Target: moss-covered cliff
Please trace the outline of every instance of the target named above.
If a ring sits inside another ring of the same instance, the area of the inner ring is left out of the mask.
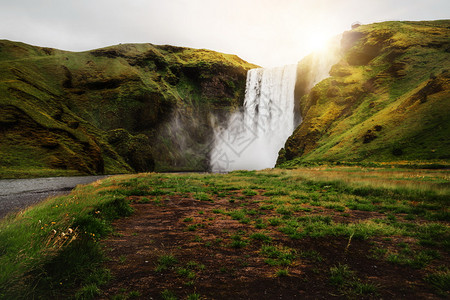
[[[319,83],[306,95],[301,98],[298,103],[303,121],[286,143],[285,148],[280,151],[278,165],[290,166],[313,161],[353,161],[446,160],[450,158],[450,20],[423,22],[387,22],[361,26],[343,34],[342,42],[343,59],[331,69],[329,78]]]
[[[83,174],[118,173],[159,169],[168,170],[203,170],[207,168],[207,155],[200,155],[199,149],[207,152],[212,132],[209,119],[211,113],[220,117],[224,112],[240,105],[244,98],[246,73],[248,69],[256,67],[235,56],[204,50],[146,44],[124,44],[91,51],[77,53],[32,46],[0,39],[0,177]]]

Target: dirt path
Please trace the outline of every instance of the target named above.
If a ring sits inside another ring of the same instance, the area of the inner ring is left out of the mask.
[[[270,228],[258,229],[218,212],[219,209],[237,209],[241,206],[226,199],[214,199],[214,203],[175,196],[170,200],[142,203],[142,199],[133,196],[135,213],[130,217],[118,220],[113,224],[117,232],[104,242],[105,250],[111,259],[105,265],[112,271],[113,279],[105,289],[101,299],[109,299],[114,296],[130,293],[140,299],[163,299],[162,295],[174,294],[180,299],[186,299],[191,295],[200,295],[202,299],[315,299],[348,298],[344,291],[337,289],[330,281],[330,267],[338,264],[347,264],[357,275],[361,283],[373,283],[377,290],[376,294],[355,295],[355,298],[410,299],[435,299],[436,297],[423,283],[422,279],[424,275],[422,270],[415,270],[369,257],[370,250],[377,241],[352,240],[350,244],[348,238],[305,238],[294,240],[279,232]],[[271,243],[283,251],[293,248],[296,257],[289,266],[267,264],[268,257],[262,254],[263,241],[251,239],[249,235],[260,232],[269,235],[272,239]],[[177,260],[165,269],[161,267],[160,258],[172,256]],[[365,218],[368,212],[355,212],[354,218],[359,214]],[[277,274],[278,270],[287,270],[289,275]],[[254,204],[249,201],[246,209],[251,210]],[[321,214],[328,213],[321,210]],[[237,241],[244,241],[241,245]]]

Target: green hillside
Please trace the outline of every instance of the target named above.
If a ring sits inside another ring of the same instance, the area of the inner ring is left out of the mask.
[[[77,53],[32,46],[0,39],[0,177],[21,177],[36,176],[115,173],[158,170],[205,170],[208,166],[206,159],[212,131],[210,112],[219,117],[227,111],[240,105],[244,99],[246,71],[257,66],[247,63],[236,56],[209,51],[169,46],[157,46],[149,44],[125,44],[85,52]]]
[[[386,22],[360,26],[344,34],[342,40],[343,59],[331,69],[329,78],[319,83],[308,94],[297,100],[303,120],[280,152],[278,164],[286,167],[313,162],[391,162],[406,161],[449,162],[450,155],[450,20],[420,22]]]

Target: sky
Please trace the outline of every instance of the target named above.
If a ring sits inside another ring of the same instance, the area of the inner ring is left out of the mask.
[[[159,45],[164,44],[197,48],[204,48],[227,53],[235,54],[248,61],[264,67],[278,66],[295,63],[314,50],[320,47],[328,39],[350,29],[352,23],[357,22],[364,24],[393,20],[433,20],[450,18],[450,0],[225,0],[48,0],[0,0],[0,39],[19,41],[34,45],[73,51],[84,51],[121,43],[150,43]]]

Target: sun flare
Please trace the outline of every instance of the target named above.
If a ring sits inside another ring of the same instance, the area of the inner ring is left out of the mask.
[[[325,51],[333,35],[329,30],[320,28],[316,28],[316,29],[310,31],[308,36],[306,38],[306,45],[305,45],[311,52],[320,51]]]
[[[313,51],[324,50],[326,47],[328,40],[327,38],[320,36],[311,36],[309,39],[308,44],[309,46]]]

